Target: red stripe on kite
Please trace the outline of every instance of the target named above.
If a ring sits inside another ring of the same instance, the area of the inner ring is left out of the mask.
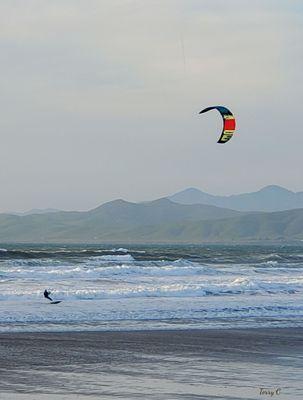
[[[235,119],[227,119],[225,120],[224,121],[224,128],[222,129],[227,130],[235,130],[236,125],[235,123]]]

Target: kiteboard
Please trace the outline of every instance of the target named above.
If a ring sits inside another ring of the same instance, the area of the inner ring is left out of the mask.
[[[54,301],[50,302],[50,304],[58,304],[62,302],[63,301]]]

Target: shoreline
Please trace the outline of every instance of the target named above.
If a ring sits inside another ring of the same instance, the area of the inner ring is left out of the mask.
[[[302,331],[302,338],[303,336],[303,326],[264,326],[260,327],[252,326],[244,326],[230,327],[216,327],[194,328],[189,327],[173,328],[149,328],[117,329],[106,329],[96,330],[92,329],[82,330],[57,330],[41,331],[33,330],[25,331],[27,330],[19,331],[0,331],[0,340],[4,337],[8,336],[29,335],[65,335],[73,334],[77,335],[94,334],[118,334],[145,333],[169,333],[192,332],[204,332],[208,333],[213,332],[229,332],[234,331],[238,332],[247,331],[253,332],[278,331],[282,332],[285,331]]]

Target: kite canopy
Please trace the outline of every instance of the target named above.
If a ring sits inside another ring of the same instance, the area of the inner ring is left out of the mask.
[[[218,141],[218,143],[225,143],[230,140],[233,135],[234,132],[236,127],[236,122],[234,117],[230,110],[229,111],[226,107],[220,106],[212,106],[202,110],[199,114],[201,114],[209,111],[215,109],[219,111],[223,119],[223,129],[220,137]]]

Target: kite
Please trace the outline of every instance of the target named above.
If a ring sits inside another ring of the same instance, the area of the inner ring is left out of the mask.
[[[218,141],[218,143],[225,143],[230,140],[233,135],[234,132],[236,127],[236,122],[234,117],[230,110],[225,107],[221,106],[212,106],[202,110],[199,114],[201,114],[209,111],[215,109],[219,111],[223,119],[223,129],[220,137]]]

